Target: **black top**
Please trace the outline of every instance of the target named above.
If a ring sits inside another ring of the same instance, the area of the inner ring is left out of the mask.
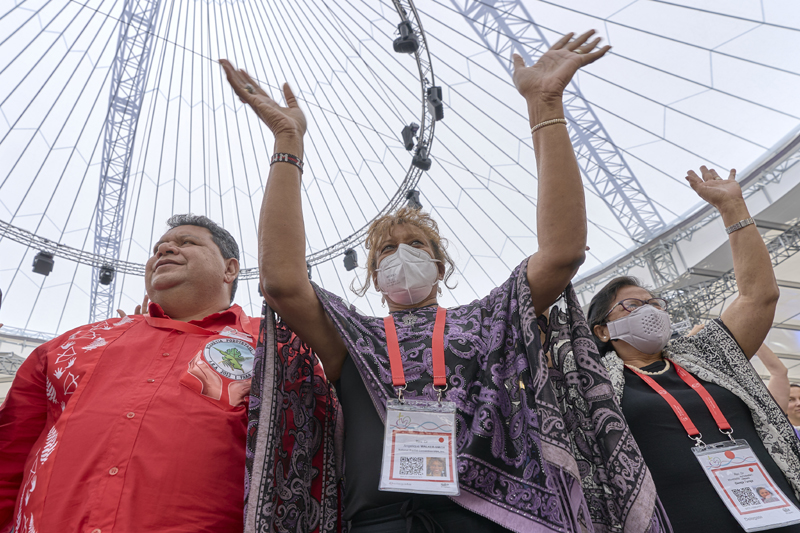
[[[411,498],[411,494],[378,490],[380,476],[384,435],[385,429],[352,358],[346,357],[342,368],[340,380],[336,382],[337,393],[343,412],[345,435],[345,470],[344,519],[350,521],[360,512],[407,501]],[[436,505],[436,500],[441,500],[440,504],[447,505],[450,500],[445,496],[425,495],[426,506]]]
[[[691,450],[695,442],[688,438],[684,429],[668,403],[643,380],[626,367],[624,372],[625,384],[622,402],[622,410],[651,473],[661,501],[676,533],[695,532],[699,533],[743,531],[717,494]],[[733,429],[733,438],[746,440],[777,485],[794,504],[800,506],[789,483],[764,446],[755,429],[750,410],[736,395],[717,385],[698,379],[716,402]],[[719,430],[711,414],[699,395],[680,378],[671,364],[670,369],[664,374],[651,377],[678,401],[701,433],[706,445],[728,440]],[[642,368],[646,371],[657,372],[664,368],[665,362],[661,361]],[[800,533],[800,524],[769,531]]]

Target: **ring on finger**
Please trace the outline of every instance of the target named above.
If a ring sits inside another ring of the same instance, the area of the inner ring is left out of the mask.
[[[575,52],[573,53],[580,54],[578,55],[585,53],[578,48],[575,49],[571,51]]]
[[[246,84],[244,88],[248,93],[253,94],[254,94],[254,87],[250,84]]]

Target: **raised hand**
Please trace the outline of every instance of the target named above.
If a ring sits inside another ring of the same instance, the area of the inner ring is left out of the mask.
[[[236,69],[228,60],[220,59],[220,63],[225,71],[229,83],[239,98],[253,109],[261,120],[267,125],[276,137],[287,135],[302,138],[306,130],[307,122],[288,83],[284,83],[283,91],[287,107],[282,107],[276,102],[242,69]]]
[[[518,90],[526,99],[538,96],[544,98],[561,98],[565,89],[578,69],[595,61],[604,55],[611,47],[607,45],[595,50],[601,40],[599,37],[587,42],[596,31],[591,30],[572,40],[574,33],[567,33],[545,53],[539,59],[534,65],[526,66],[522,57],[517,54],[513,55],[514,67],[513,81]]]
[[[725,204],[734,201],[742,201],[743,199],[741,188],[735,179],[736,175],[736,170],[731,168],[728,179],[722,179],[713,168],[709,170],[706,166],[700,166],[702,177],[698,176],[693,170],[689,170],[685,178],[689,183],[693,190],[703,199],[718,209],[722,208]]]
[[[133,315],[139,315],[143,314],[143,309],[145,315],[150,314],[147,312],[149,301],[149,295],[145,294],[142,305],[136,305]],[[119,314],[120,318],[124,318],[128,315],[121,309],[117,309],[117,313]]]

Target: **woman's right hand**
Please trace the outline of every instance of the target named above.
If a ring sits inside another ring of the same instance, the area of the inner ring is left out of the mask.
[[[727,179],[722,179],[714,169],[709,169],[705,166],[701,166],[700,169],[702,177],[692,170],[689,170],[685,178],[689,183],[692,189],[704,200],[722,212],[730,205],[743,206],[744,202],[741,188],[739,184],[736,180],[736,169],[731,169]]]
[[[287,82],[283,86],[283,91],[287,107],[282,107],[269,96],[243,69],[236,69],[227,59],[220,59],[219,62],[225,71],[228,82],[242,102],[246,103],[254,110],[262,122],[266,124],[276,137],[295,137],[301,139],[306,132],[307,124],[303,111],[299,107],[295,96]]]
[[[605,55],[611,47],[607,45],[598,49],[597,47],[601,40],[599,37],[588,41],[595,34],[595,30],[590,30],[572,40],[573,33],[566,34],[545,53],[532,66],[526,66],[523,58],[518,54],[513,55],[514,70],[513,77],[513,82],[520,93],[528,100],[535,98],[552,99],[560,100],[566,88],[578,70]]]

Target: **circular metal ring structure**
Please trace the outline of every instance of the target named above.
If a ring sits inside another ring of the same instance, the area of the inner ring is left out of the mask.
[[[0,238],[6,238],[28,247],[51,253],[55,256],[82,264],[100,268],[104,267],[112,269],[117,273],[144,276],[145,264],[122,261],[58,243],[0,220]],[[435,121],[428,109],[426,95],[427,88],[435,85],[433,66],[419,14],[412,0],[393,0],[401,22],[409,22],[419,42],[419,47],[414,53],[419,75],[421,109],[419,118],[420,126],[417,146],[426,146],[429,155],[434,139]],[[307,256],[308,266],[318,265],[343,254],[345,250],[355,247],[363,242],[372,221],[397,209],[406,199],[406,193],[415,188],[421,177],[423,170],[410,163],[407,173],[394,195],[381,211],[355,233],[324,249]],[[239,280],[258,279],[258,268],[247,268],[240,271]]]

